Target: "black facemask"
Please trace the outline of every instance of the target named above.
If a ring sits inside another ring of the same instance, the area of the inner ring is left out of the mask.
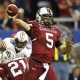
[[[42,16],[42,21],[41,19],[42,23],[40,24],[50,27],[52,25],[53,19],[52,15],[48,15],[46,14]]]

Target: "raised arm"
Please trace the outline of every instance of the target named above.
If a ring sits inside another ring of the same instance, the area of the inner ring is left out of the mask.
[[[9,16],[8,16],[12,23],[13,23],[19,27],[25,30],[25,31],[29,31],[30,30],[30,26],[25,22],[21,20],[16,18],[17,15],[13,17]]]

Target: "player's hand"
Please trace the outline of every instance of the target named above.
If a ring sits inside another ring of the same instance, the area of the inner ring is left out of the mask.
[[[9,16],[7,13],[7,15],[9,19],[14,18],[16,18],[18,14],[17,14],[14,16]]]
[[[67,47],[72,47],[73,45],[72,39],[70,38],[66,38],[65,42],[66,42]]]

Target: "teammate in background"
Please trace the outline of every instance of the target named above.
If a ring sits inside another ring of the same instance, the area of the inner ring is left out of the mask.
[[[3,77],[1,77],[5,80],[8,80],[6,79],[11,80],[26,80],[26,78],[25,73],[27,69],[27,72],[29,67],[28,64],[28,58],[23,57],[17,58],[15,60],[16,54],[17,53],[15,53],[11,50],[7,49],[9,50],[5,50],[2,55],[1,60],[2,58],[2,64],[1,62],[0,67],[5,71],[3,72],[7,75],[5,76],[3,76],[5,75],[0,73]]]
[[[61,43],[60,38],[61,32],[57,27],[53,26],[52,27],[53,18],[53,14],[51,10],[48,8],[44,7],[42,8],[41,8],[37,11],[36,16],[36,20],[34,21],[30,21],[28,24],[23,21],[19,19],[16,19],[16,17],[17,15],[13,17],[12,17],[8,15],[9,18],[12,22],[13,23],[17,25],[19,27],[23,28],[26,32],[31,38],[32,42],[32,53],[29,59],[29,70],[27,78],[27,80],[38,80],[36,79],[43,80],[57,80],[54,70],[51,63],[52,63],[52,59],[54,55],[53,52],[54,54],[55,47],[57,47],[60,52],[60,53],[64,55],[64,54],[69,52],[72,49],[70,48],[74,46],[72,45],[73,43],[70,38],[69,40],[68,38],[65,40],[66,44],[66,46]],[[46,74],[45,72],[46,69]],[[43,76],[41,75],[44,74]],[[45,71],[44,69],[45,67]],[[45,78],[42,78],[43,77]]]
[[[15,34],[14,38],[6,38],[2,41],[2,45],[5,49],[9,49],[13,50],[16,54],[16,57],[25,57],[23,56],[28,57],[31,55],[31,49],[32,49],[30,44],[29,43],[29,38],[27,34],[23,31],[19,31]],[[29,45],[28,46],[28,44],[29,44]]]

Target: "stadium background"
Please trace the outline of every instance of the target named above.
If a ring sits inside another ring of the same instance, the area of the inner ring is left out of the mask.
[[[56,19],[57,17],[59,21],[60,18],[63,18],[63,21],[62,22],[66,21],[67,22],[72,23],[70,25],[66,25],[63,27],[67,26],[66,27],[70,29],[70,30],[73,35],[74,49],[76,49],[76,47],[80,46],[80,36],[79,38],[80,34],[80,25],[79,27],[78,23],[75,25],[72,24],[78,22],[78,20],[74,20],[73,18],[68,16],[70,19],[68,20],[69,19],[65,16],[64,15],[64,19],[63,16],[60,16],[57,2],[59,0],[0,0],[0,39],[1,37],[3,39],[7,37],[13,37],[16,32],[20,30],[22,30],[15,26],[14,25],[13,23],[10,27],[9,25],[12,23],[6,24],[1,22],[2,21],[7,20],[7,17],[3,18],[5,17],[2,18],[3,15],[4,17],[4,13],[6,16],[6,9],[9,4],[16,4],[20,10],[19,13],[22,14],[23,12],[23,15],[24,19],[22,19],[26,22],[28,22],[30,20],[34,20],[35,18],[36,11],[41,7],[45,6],[51,8],[51,9],[54,13],[54,18]],[[70,0],[72,5],[73,2],[74,4],[74,0]],[[74,66],[76,64],[70,64],[70,66]],[[59,23],[60,22],[55,21],[54,23],[57,23],[55,22]],[[17,17],[20,18],[20,16]],[[72,69],[72,68],[73,67],[69,68]],[[80,22],[80,17],[79,20]],[[67,0],[63,0],[65,1]],[[2,25],[3,23],[3,27]],[[8,26],[8,29],[7,27]]]

